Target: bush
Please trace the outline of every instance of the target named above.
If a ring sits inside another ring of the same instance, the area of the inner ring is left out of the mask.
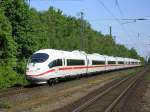
[[[25,75],[17,74],[12,68],[8,67],[0,67],[0,88],[6,88],[11,87],[15,85],[23,85],[27,84],[27,82],[24,76]]]

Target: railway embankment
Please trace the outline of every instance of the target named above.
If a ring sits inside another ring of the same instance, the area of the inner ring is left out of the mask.
[[[52,111],[59,108],[64,107],[64,106],[72,103],[82,98],[93,91],[107,84],[116,80],[118,80],[121,78],[123,78],[129,75],[131,75],[139,71],[142,68],[134,68],[136,69],[131,69],[118,71],[114,72],[106,73],[102,73],[102,74],[91,77],[83,78],[65,82],[59,83],[51,87],[48,86],[48,85],[32,88],[23,88],[19,90],[10,90],[13,92],[7,91],[9,92],[4,92],[4,97],[2,92],[1,94],[0,101],[1,106],[0,111],[5,112],[15,112],[19,111],[19,112],[23,111],[34,112],[34,111],[39,112],[44,111],[42,112],[47,112]]]

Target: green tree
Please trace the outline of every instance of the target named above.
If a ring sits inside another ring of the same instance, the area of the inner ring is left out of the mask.
[[[130,51],[130,57],[134,58],[138,58],[138,55],[135,49],[133,48],[131,48]]]
[[[29,57],[29,54],[33,53],[32,52],[32,46],[34,43],[30,34],[30,28],[31,30],[30,26],[31,26],[29,22],[29,18],[30,14],[29,15],[30,10],[29,12],[29,8],[28,6],[24,0],[6,0],[1,2],[0,6],[3,7],[4,11],[5,11],[5,15],[9,20],[12,26],[12,36],[15,41],[18,45],[18,47],[17,52],[18,50],[17,58],[19,58],[19,59],[23,57]]]
[[[12,28],[10,23],[7,18],[6,16],[5,18],[4,11],[0,9],[0,49],[1,53],[0,55],[1,63],[5,64],[5,66],[8,65],[14,67],[16,66],[15,61],[16,61],[17,45],[13,39],[12,36]]]
[[[33,37],[32,39],[31,30],[30,15],[30,10],[28,6],[24,0],[4,0],[6,1],[1,1],[0,7],[2,7],[4,11],[5,16],[6,16],[11,24],[12,28],[12,36],[13,40],[17,43],[17,60],[18,58],[17,65],[17,71],[23,73],[24,73],[25,66],[26,62],[25,64],[26,57],[27,58],[33,53],[35,49],[36,41],[35,42]]]

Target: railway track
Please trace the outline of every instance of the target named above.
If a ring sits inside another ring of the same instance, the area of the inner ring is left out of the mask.
[[[137,75],[133,76],[126,77],[126,78],[116,83],[110,87],[106,89],[106,90],[95,96],[90,99],[83,104],[73,110],[72,112],[112,112],[114,108],[128,91],[133,87],[141,76],[145,73],[146,73],[147,69],[143,71]]]
[[[0,98],[9,97],[10,96],[19,94],[28,92],[40,89],[41,88],[49,86],[47,85],[42,85],[36,86],[32,85],[28,85],[26,86],[14,87],[4,90],[0,91]]]
[[[123,79],[119,80],[111,85],[107,86],[106,86],[105,90],[104,88],[99,90],[99,92],[96,91],[96,94],[91,97],[85,98],[85,100],[83,101],[79,101],[78,104],[73,104],[69,107],[65,106],[67,107],[61,109],[62,111],[62,112],[66,111],[64,112],[110,112],[115,111],[115,108],[120,101],[129,90],[131,90],[132,87],[134,87],[140,78],[141,77],[147,72],[148,68],[145,69],[139,73],[134,75],[129,76]],[[56,110],[53,112],[57,112],[60,110]],[[83,103],[80,103],[81,102]]]
[[[7,96],[10,101],[14,101],[14,97],[15,99],[17,96],[17,100],[15,100],[15,102],[13,102],[13,106],[9,109],[7,110],[11,112],[14,111],[14,112],[19,111],[27,110],[37,106],[45,103],[46,102],[50,102],[48,101],[54,100],[53,97],[53,95],[56,95],[56,88],[58,93],[59,91],[59,95],[61,94],[62,96],[66,94],[66,91],[64,91],[66,88],[67,92],[69,89],[70,93],[72,90],[70,90],[73,86],[69,84],[70,82],[67,81],[67,83],[64,83],[64,82],[56,84],[55,86],[51,88],[47,85],[31,87],[32,88],[28,87],[27,88],[23,87],[11,88],[5,91],[0,92],[0,100],[2,97],[2,100],[6,97],[5,101],[6,99],[7,101]],[[106,82],[110,80],[115,79],[114,81],[120,81],[118,80],[129,78],[126,76],[131,76],[131,73],[130,75],[122,72],[121,71],[119,72],[115,72],[113,73],[118,73],[118,75],[114,74],[116,75],[112,76],[111,73],[107,75],[103,75],[99,76],[102,81],[102,79]],[[66,112],[70,112],[76,110],[73,107],[71,111],[63,111]],[[110,84],[108,83],[107,87],[108,87],[112,86],[111,82]],[[85,81],[91,79],[92,77],[90,78],[84,79]],[[78,82],[84,81],[83,80],[83,79],[79,79]],[[50,90],[50,92],[47,96],[47,91],[48,93]],[[96,81],[92,82],[88,84],[90,84],[95,82]],[[137,71],[141,71],[139,68]],[[120,74],[122,74],[122,77],[120,77]],[[77,81],[71,81],[73,83]],[[107,88],[103,88],[103,92],[105,89]],[[99,93],[97,93],[93,92],[96,94],[94,96]],[[72,84],[75,86],[76,89],[76,85]],[[40,94],[39,91],[39,90],[41,90]],[[87,101],[88,101],[88,99],[84,100]],[[94,77],[98,77],[96,76],[93,77],[95,79]],[[86,83],[83,84],[87,85]],[[66,87],[65,88],[65,89],[62,88]],[[95,102],[94,100],[93,104]],[[87,86],[82,86],[85,87]],[[42,97],[37,97],[40,96]],[[58,111],[60,112],[60,110]],[[61,112],[63,112],[62,110]],[[13,95],[13,98],[12,97]],[[16,105],[18,106],[15,106]]]
[[[50,100],[48,95],[47,97],[46,95],[46,99],[44,96],[44,98],[42,97],[34,99],[33,97],[29,102],[28,100],[29,106],[27,103],[25,107],[25,108],[23,106],[15,108],[14,107],[11,109],[9,110],[12,112],[13,111],[14,112],[19,110],[20,111],[26,110],[26,109],[31,108],[35,106],[45,102],[49,100]],[[107,76],[103,75],[102,78],[102,80],[103,78],[105,82],[109,81],[108,82],[112,80],[117,78],[117,76],[110,76],[112,75]],[[59,93],[61,94],[65,94],[65,93],[64,89],[60,89]],[[46,85],[44,86],[43,85],[41,89],[45,90],[42,88],[45,87],[45,89],[48,89],[49,88],[47,84],[47,86]],[[50,89],[52,90],[53,89],[54,91],[54,87],[58,87],[61,85],[58,84],[56,85]],[[37,89],[39,92],[39,88],[33,88],[34,93]],[[28,89],[26,92],[26,94],[28,94],[27,91],[29,91]],[[30,90],[29,95],[31,93],[32,93]],[[31,102],[34,102],[32,105]],[[68,90],[67,88],[66,88],[68,92],[69,87]],[[56,94],[55,92],[53,95]],[[119,76],[118,78],[120,79]],[[64,81],[63,83],[65,84]],[[124,75],[123,77],[125,77]],[[26,103],[25,101],[24,103]],[[23,94],[23,91],[22,92]]]

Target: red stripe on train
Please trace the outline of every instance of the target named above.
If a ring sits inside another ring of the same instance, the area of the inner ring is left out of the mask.
[[[99,65],[97,66],[83,66],[73,67],[69,67],[59,68],[59,70],[66,70],[79,69],[92,68],[102,67],[111,66],[121,66],[119,65]],[[56,70],[54,69],[50,70],[49,70],[43,73],[36,75],[28,75],[31,76],[36,77],[37,76],[41,76],[51,72],[54,72]]]
[[[48,73],[53,72],[56,70],[54,69],[50,70],[49,70],[43,73],[36,75],[28,75],[34,77],[44,75]]]

